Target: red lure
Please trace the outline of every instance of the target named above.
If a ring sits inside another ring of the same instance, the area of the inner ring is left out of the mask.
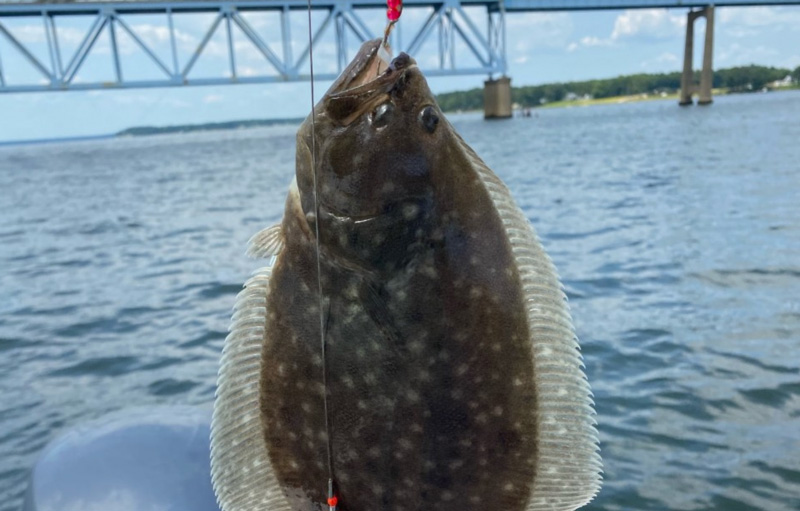
[[[387,17],[391,23],[396,22],[399,18],[401,14],[402,10],[402,0],[387,0]]]

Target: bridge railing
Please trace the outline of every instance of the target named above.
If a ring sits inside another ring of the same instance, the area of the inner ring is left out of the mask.
[[[308,58],[312,46],[315,52],[321,47],[334,54],[336,64],[314,75],[319,79],[332,79],[342,70],[361,42],[378,37],[383,28],[383,3],[355,2],[340,0],[313,0],[312,7],[316,23],[312,30],[310,47],[307,32],[303,38],[293,37],[292,30],[298,32],[297,17],[306,15],[307,0],[172,1],[130,2],[0,3],[0,92],[19,92],[283,82],[308,80]],[[410,34],[396,29],[390,42],[395,49],[403,49],[414,55],[428,76],[472,74],[504,74],[506,69],[504,12],[495,2],[474,4],[449,0],[442,2],[405,0],[403,29],[411,27]],[[112,76],[99,80],[83,79],[89,56],[99,54],[110,60]],[[126,61],[136,52],[157,72],[145,79],[132,78],[126,71]],[[225,73],[214,75],[197,71],[198,60],[210,53],[225,61]],[[70,26],[73,49],[64,44],[64,27],[80,18],[88,27],[79,37],[75,37],[76,28]],[[252,60],[254,54],[261,60],[258,72],[237,62],[245,45]],[[182,21],[198,30],[197,14],[206,14],[205,25],[191,37],[175,29]],[[143,34],[134,20],[138,17],[156,15],[161,21],[157,28],[148,23],[148,34]],[[256,26],[251,15],[268,13],[275,22]],[[32,27],[38,27],[38,37],[31,37]],[[17,72],[21,67],[27,67],[27,74]],[[178,49],[189,44],[191,49]]]

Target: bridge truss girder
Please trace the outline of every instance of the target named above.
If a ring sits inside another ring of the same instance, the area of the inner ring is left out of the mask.
[[[0,92],[22,92],[134,88],[304,81],[310,78],[306,70],[310,49],[307,40],[295,58],[291,36],[290,12],[308,9],[306,0],[214,0],[198,2],[157,2],[0,4],[0,40],[4,40],[11,52],[16,52],[17,61],[25,60],[36,70],[38,81],[33,83],[14,83],[2,64],[10,62],[0,54]],[[485,30],[481,29],[459,0],[430,1],[405,0],[404,16],[412,10],[426,10],[425,22],[412,35],[407,46],[402,45],[395,30],[391,41],[393,47],[402,49],[415,56],[428,76],[445,76],[471,74],[506,74],[504,13],[502,3],[476,4],[486,9]],[[312,0],[312,10],[324,12],[324,17],[312,33],[311,44],[315,50],[322,37],[331,29],[335,34],[337,72],[314,73],[316,79],[327,80],[335,78],[352,56],[348,50],[348,39],[354,37],[358,43],[381,36],[383,26],[369,27],[358,12],[360,7],[373,7],[384,3],[356,5],[346,0]],[[212,13],[213,20],[186,62],[180,64],[174,20],[183,14]],[[75,80],[105,29],[108,34],[113,74],[112,81],[81,81]],[[140,14],[164,14],[169,43],[168,61],[138,34],[128,18]],[[228,76],[195,76],[191,71],[218,30],[224,30],[228,72]],[[117,41],[122,32],[158,69],[162,77],[144,80],[126,79],[122,64],[126,57]],[[13,17],[38,19],[46,36],[46,58],[42,59],[3,22]],[[255,47],[269,66],[271,72],[245,76],[237,72],[235,31]],[[89,17],[92,23],[73,53],[64,54],[57,27],[59,17]],[[282,51],[276,52],[246,18],[246,12],[279,12]],[[431,59],[419,53],[428,40],[435,40],[438,51],[437,65],[430,65]],[[474,65],[460,66],[456,58],[456,42],[467,48]]]

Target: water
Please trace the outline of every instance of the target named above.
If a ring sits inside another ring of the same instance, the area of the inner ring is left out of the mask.
[[[538,231],[564,279],[596,399],[605,468],[605,486],[590,510],[795,510],[800,508],[800,146],[800,92],[778,94],[720,97],[711,108],[678,108],[672,101],[537,111],[538,118],[485,123],[474,115],[454,118],[458,129],[506,182]],[[163,404],[209,404],[213,398],[216,368],[234,296],[257,263],[242,255],[249,236],[279,219],[294,163],[294,127],[275,128],[0,148],[0,511],[16,510],[20,505],[26,472],[50,438],[80,423],[123,408]]]

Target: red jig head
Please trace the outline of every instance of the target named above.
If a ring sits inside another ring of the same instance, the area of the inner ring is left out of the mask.
[[[399,20],[402,10],[402,0],[387,0],[387,17],[391,24]]]

